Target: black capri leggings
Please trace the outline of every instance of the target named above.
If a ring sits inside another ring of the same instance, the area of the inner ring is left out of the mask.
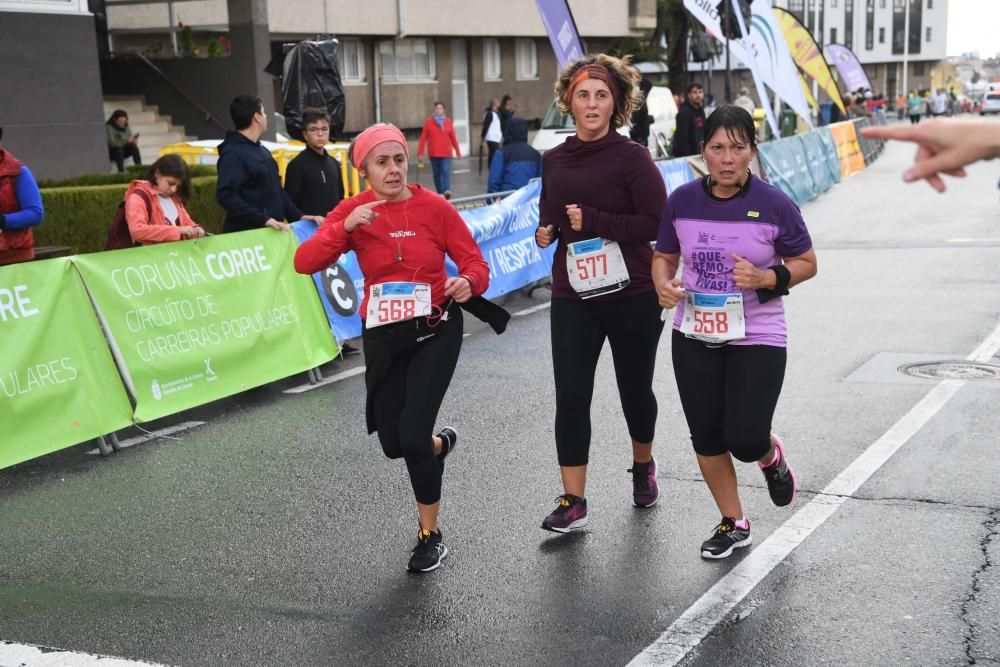
[[[598,360],[606,338],[610,344],[622,407],[631,438],[646,444],[654,439],[657,404],[652,388],[656,351],[663,324],[655,290],[611,301],[590,301],[561,298],[553,299],[551,309],[551,335],[556,394],[555,434],[559,466],[578,466],[588,464],[591,435],[590,409]]]
[[[742,462],[755,462],[766,455],[770,447],[771,422],[783,382],[786,360],[786,348],[763,345],[729,345],[710,347],[675,330],[672,335],[672,359],[676,382],[695,452],[704,456],[716,456],[728,452]]]
[[[433,432],[438,413],[453,375],[458,360],[463,338],[462,313],[460,308],[449,308],[449,321],[441,323],[435,336],[418,344],[411,350],[398,354],[374,401],[375,422],[379,440],[385,456],[391,459],[404,458],[416,500],[422,504],[432,504],[440,500],[443,468],[433,451]]]

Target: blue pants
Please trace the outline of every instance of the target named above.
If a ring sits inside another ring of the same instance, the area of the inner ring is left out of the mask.
[[[451,164],[452,158],[438,158],[430,157],[435,187],[438,194],[443,194],[447,191],[450,191],[451,171]]]

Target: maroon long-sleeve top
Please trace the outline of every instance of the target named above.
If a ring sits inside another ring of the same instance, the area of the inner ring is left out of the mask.
[[[619,242],[631,282],[622,290],[590,299],[595,301],[613,300],[654,289],[650,271],[653,252],[650,243],[656,240],[660,220],[666,201],[666,191],[663,179],[645,147],[614,131],[597,140],[586,142],[571,136],[561,145],[543,153],[543,185],[539,204],[540,226],[554,225],[559,243],[553,262],[553,296],[557,298],[580,298],[569,283],[566,264],[566,244],[598,237]],[[571,229],[565,206],[576,203],[582,210],[582,229],[579,233]]]

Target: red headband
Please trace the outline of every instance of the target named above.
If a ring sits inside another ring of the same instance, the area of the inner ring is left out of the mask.
[[[351,161],[355,168],[360,168],[369,152],[377,145],[386,142],[397,142],[402,145],[404,153],[408,157],[408,144],[402,132],[395,126],[391,124],[376,124],[368,128],[358,135],[354,141],[350,156]]]
[[[618,87],[609,71],[603,66],[595,64],[588,64],[581,67],[572,75],[566,95],[565,103],[569,106],[576,88],[583,80],[588,79],[600,80],[605,83],[611,93],[616,106],[619,92]]]

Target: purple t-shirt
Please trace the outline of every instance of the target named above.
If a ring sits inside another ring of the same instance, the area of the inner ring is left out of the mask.
[[[801,255],[812,248],[812,241],[798,208],[793,201],[776,187],[753,177],[741,193],[726,200],[709,195],[701,178],[680,187],[669,196],[660,225],[656,250],[665,254],[681,253],[683,260],[682,285],[686,291],[711,294],[742,292],[745,312],[746,338],[729,343],[735,345],[768,345],[782,347],[786,346],[786,327],[782,298],[775,298],[761,305],[754,290],[737,290],[733,279],[734,253],[763,269],[782,262],[781,258]],[[673,329],[680,330],[686,304],[682,299],[677,308]]]

